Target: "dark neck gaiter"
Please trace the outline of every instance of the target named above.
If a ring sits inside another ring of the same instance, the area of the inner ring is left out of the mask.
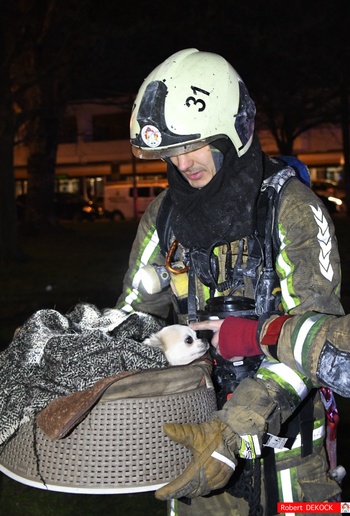
[[[183,246],[190,248],[195,247],[209,249],[215,244],[234,241],[254,233],[256,225],[256,204],[261,184],[264,178],[264,155],[257,137],[255,136],[250,148],[242,157],[238,157],[235,149],[231,144],[224,151],[224,161],[221,168],[207,185],[200,189],[193,189],[173,164],[169,163],[168,168],[168,178],[173,208],[170,222],[176,238]]]

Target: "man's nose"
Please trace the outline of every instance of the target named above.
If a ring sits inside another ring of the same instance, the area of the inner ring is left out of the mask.
[[[177,166],[180,171],[185,171],[190,168],[193,164],[193,160],[191,159],[189,154],[184,154],[177,156]]]

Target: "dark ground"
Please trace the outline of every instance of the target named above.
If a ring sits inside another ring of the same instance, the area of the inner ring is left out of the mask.
[[[136,230],[136,223],[132,221],[116,223],[100,221],[93,223],[63,223],[64,231],[44,237],[21,235],[21,241],[28,257],[26,261],[3,268],[0,272],[0,350],[5,349],[10,341],[14,331],[24,320],[37,310],[43,308],[53,308],[64,313],[81,301],[90,302],[101,308],[114,306],[122,287],[122,280],[127,267],[129,252]],[[26,486],[0,474],[0,516],[91,516],[103,514],[122,516],[151,515],[158,516],[166,514],[165,504],[156,500],[152,492],[134,495],[74,495],[44,491]],[[340,417],[338,437],[338,451],[339,461],[349,472],[343,483],[344,501],[350,501],[350,400],[336,396]],[[346,312],[350,314],[350,246],[349,231],[350,217],[335,218],[339,247],[342,261],[343,279],[342,299]]]

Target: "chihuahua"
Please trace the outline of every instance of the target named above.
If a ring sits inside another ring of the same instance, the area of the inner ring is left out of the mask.
[[[178,324],[176,324],[165,327],[145,340],[144,344],[151,346],[160,348],[163,352],[170,366],[181,365],[186,365],[204,355],[209,348],[209,344],[207,340],[197,338],[196,332],[187,326]]]

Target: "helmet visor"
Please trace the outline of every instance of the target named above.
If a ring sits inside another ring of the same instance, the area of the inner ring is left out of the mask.
[[[138,146],[131,141],[132,149],[133,154],[140,159],[162,159],[169,158],[177,156],[191,152],[199,149],[203,147],[220,138],[227,138],[227,135],[215,135],[202,139],[188,142],[184,142],[180,144],[166,147],[151,148]]]

